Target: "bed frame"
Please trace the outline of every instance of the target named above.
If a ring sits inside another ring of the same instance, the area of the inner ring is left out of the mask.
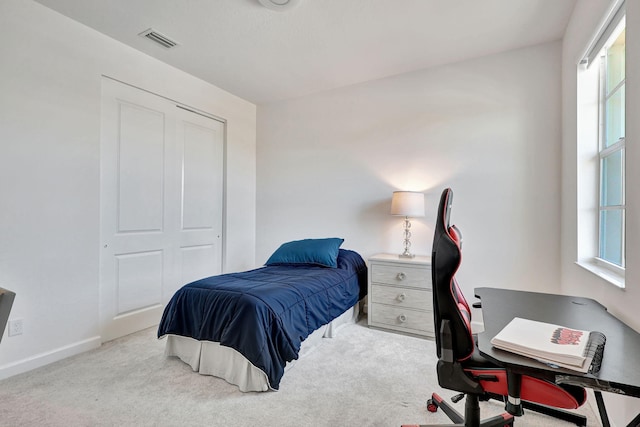
[[[204,375],[212,375],[223,379],[232,384],[237,385],[241,392],[262,392],[271,390],[266,374],[250,362],[240,353],[234,349],[223,346],[216,342],[196,340],[192,338],[171,334],[166,336],[167,340],[165,351],[165,356],[174,356],[191,366],[194,371]],[[322,344],[324,338],[334,338],[344,326],[356,323],[360,312],[359,308],[360,302],[329,323],[319,328],[307,337],[302,343],[299,355],[299,359],[306,356]],[[297,359],[286,364],[285,373],[296,364]]]

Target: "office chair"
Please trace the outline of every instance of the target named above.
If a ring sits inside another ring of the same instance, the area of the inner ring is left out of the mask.
[[[523,414],[523,407],[557,417],[582,426],[586,425],[586,418],[578,414],[563,411],[556,408],[576,409],[586,401],[586,393],[584,388],[572,385],[560,385],[544,379],[514,373],[494,364],[480,355],[471,328],[471,310],[454,276],[461,263],[461,232],[449,223],[453,191],[447,187],[442,193],[438,210],[432,250],[432,278],[433,304],[438,362],[437,367],[438,382],[441,387],[462,393],[454,398],[454,403],[466,396],[465,412],[464,417],[434,392],[428,403],[428,410],[434,412],[440,407],[453,422],[460,426],[513,426],[514,418]],[[501,399],[506,402],[506,413],[481,421],[480,417],[479,400]]]

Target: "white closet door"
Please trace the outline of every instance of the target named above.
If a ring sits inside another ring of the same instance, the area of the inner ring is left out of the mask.
[[[177,287],[167,289],[172,294],[183,284],[205,277],[221,273],[222,250],[221,245],[222,230],[223,182],[223,156],[224,124],[178,108],[176,132],[178,155],[180,161],[181,183],[180,218],[178,242],[179,250],[176,266],[179,273]]]
[[[101,217],[100,304],[101,334],[104,342],[157,324],[168,299],[185,281],[219,273],[221,268],[223,145],[223,123],[178,108],[168,100],[105,78],[103,82],[102,106],[101,177]]]

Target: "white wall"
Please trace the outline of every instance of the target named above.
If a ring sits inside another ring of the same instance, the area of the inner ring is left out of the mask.
[[[24,318],[24,335],[3,338],[0,349],[0,378],[55,360],[99,344],[98,287],[99,249],[99,159],[101,74],[107,75],[184,103],[227,119],[227,191],[225,272],[254,267],[255,239],[255,156],[256,106],[136,51],[29,0],[3,0],[0,4],[0,35],[6,42],[0,45],[0,253],[0,285],[17,292],[11,318]]]
[[[637,52],[640,47],[640,2],[627,0],[626,67],[626,127],[626,154],[627,178],[626,197],[627,206],[626,263],[626,288],[621,290],[575,264],[577,257],[577,196],[578,192],[576,173],[577,109],[576,105],[577,87],[577,64],[596,32],[607,11],[613,5],[613,0],[590,0],[577,2],[563,41],[562,70],[563,93],[562,184],[562,291],[567,294],[579,295],[593,298],[605,305],[609,311],[635,329],[640,332],[640,318],[637,314],[640,303],[640,196],[640,187],[634,183],[640,182],[640,148],[637,143],[640,132],[640,121],[631,119],[640,113],[640,56]],[[640,400],[604,394],[612,422],[619,426],[624,425],[640,412]],[[632,363],[637,363],[637,355],[630,355]]]
[[[450,185],[454,191],[452,221],[461,228],[464,239],[464,260],[458,278],[469,297],[476,286],[492,286],[553,292],[559,290],[559,253],[561,102],[561,44],[556,42],[379,80],[293,100],[258,106],[257,262],[263,262],[281,242],[298,238],[338,236],[346,238],[343,247],[354,249],[366,257],[378,252],[400,253],[402,248],[402,220],[389,215],[391,195],[394,190],[417,190],[426,192],[426,217],[413,220],[413,253],[430,255],[435,212],[442,189]]]

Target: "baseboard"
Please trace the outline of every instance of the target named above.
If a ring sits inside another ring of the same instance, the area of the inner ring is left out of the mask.
[[[80,353],[100,347],[101,343],[101,336],[96,336],[91,338],[78,342],[47,352],[40,354],[8,364],[0,366],[0,380],[5,379],[35,369]]]

